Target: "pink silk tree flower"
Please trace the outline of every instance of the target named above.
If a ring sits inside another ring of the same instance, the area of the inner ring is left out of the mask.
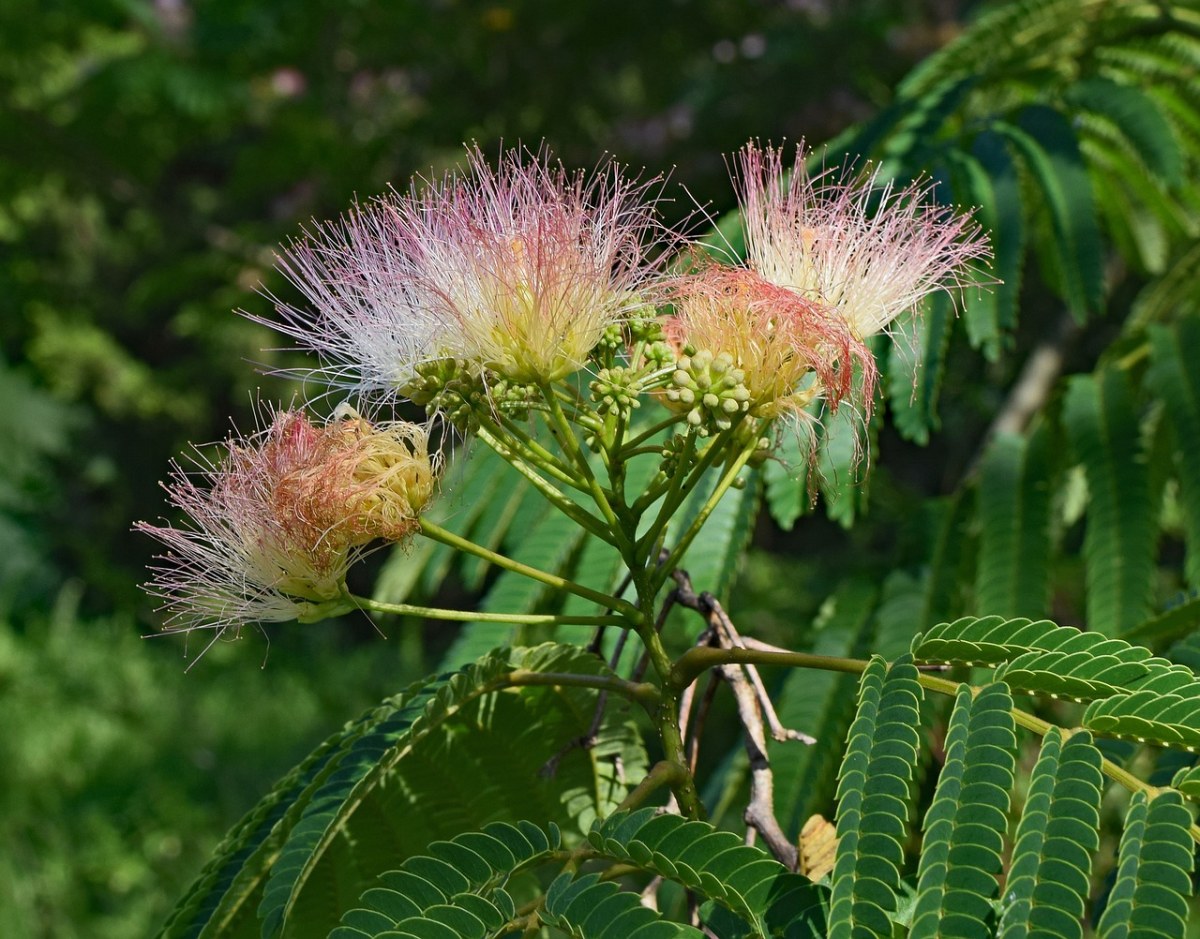
[[[748,393],[748,411],[758,417],[771,418],[787,414],[796,415],[820,395],[834,409],[853,389],[852,363],[856,361],[873,377],[874,364],[869,352],[834,312],[791,289],[776,286],[748,269],[711,265],[678,280],[666,294],[675,312],[663,325],[668,339],[678,351],[688,347],[726,358]]]
[[[901,313],[917,309],[924,297],[940,289],[964,286],[968,262],[989,256],[990,249],[976,222],[945,207],[926,203],[932,187],[918,182],[898,191],[889,183],[877,187],[878,172],[860,178],[831,178],[830,173],[808,174],[800,147],[788,175],[781,150],[750,143],[737,155],[735,179],[742,208],[748,265],[763,278],[835,311],[847,324],[858,341],[884,330]]]
[[[640,292],[654,265],[647,263],[648,237],[658,231],[653,202],[646,198],[647,185],[626,180],[615,166],[592,175],[570,174],[543,155],[509,151],[494,170],[476,147],[468,152],[468,174],[414,187],[408,195],[389,194],[353,211],[339,223],[322,226],[286,250],[278,265],[313,305],[312,313],[279,303],[283,324],[274,324],[326,359],[325,378],[356,389],[402,393],[418,365],[435,359],[457,358],[518,382],[550,382],[579,370],[605,330],[645,304]]]
[[[424,429],[407,423],[374,427],[357,416],[318,426],[299,411],[274,412],[270,426],[249,438],[227,441],[225,458],[215,465],[197,456],[198,474],[175,466],[167,490],[169,501],[190,517],[189,525],[180,528],[139,523],[135,527],[166,544],[167,553],[159,557],[147,590],[162,599],[168,632],[210,627],[218,632],[247,623],[302,620],[339,604],[348,568],[361,556],[364,546],[377,539],[400,541],[416,528],[416,516],[434,494],[434,469],[428,455]]]

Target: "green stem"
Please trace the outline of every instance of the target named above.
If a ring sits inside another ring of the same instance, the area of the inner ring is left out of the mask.
[[[569,498],[540,475],[514,452],[505,441],[498,438],[481,425],[477,431],[477,436],[489,447],[533,484],[536,489],[557,509],[590,533],[610,544],[617,546],[617,542],[610,527]],[[578,482],[571,483],[578,488]]]
[[[513,686],[565,686],[591,688],[615,694],[637,703],[653,714],[661,697],[659,689],[651,683],[628,681],[614,676],[592,675],[573,673],[542,672],[518,669],[501,678],[504,683]]]
[[[691,772],[685,769],[688,763],[680,725],[680,702],[683,689],[670,681],[673,669],[673,664],[665,649],[653,615],[654,589],[648,589],[653,572],[643,569],[634,573],[638,595],[643,607],[643,619],[636,629],[644,644],[651,664],[662,682],[661,696],[657,712],[653,715],[667,762],[677,765],[684,771],[672,782],[672,788],[684,816],[690,819],[702,819],[706,814]]]
[[[542,570],[529,566],[486,548],[447,530],[422,517],[419,521],[421,532],[434,540],[453,548],[488,561],[503,569],[522,575],[556,589],[568,592],[593,602],[604,608],[620,613],[625,619],[627,626],[635,626],[643,620],[643,613],[631,603]]]
[[[609,529],[610,535],[606,540],[613,544],[627,557],[632,555],[632,546],[604,490],[593,472],[586,456],[580,448],[574,432],[567,420],[553,388],[549,386],[543,386],[542,391],[550,407],[550,414],[554,425],[560,435],[560,443],[573,461],[587,484],[589,491]]]
[[[557,405],[566,404],[571,410],[569,417],[570,421],[586,428],[594,433],[600,433],[603,429],[603,421],[593,412],[583,407],[583,403],[578,395],[565,391],[561,386],[557,385],[548,390],[544,385],[542,390],[546,396],[548,404],[553,400]]]
[[[526,454],[527,458],[532,457],[531,461],[543,469],[554,478],[581,491],[587,491],[581,482],[570,473],[569,468],[553,453],[546,448],[530,434],[505,415],[501,414],[496,416],[498,421],[489,421],[492,430],[509,435],[520,443]]]
[[[661,431],[677,423],[682,419],[680,415],[672,414],[671,416],[659,422],[622,445],[617,451],[617,456],[623,458],[628,455],[627,451],[632,448],[638,448],[648,440]]]
[[[676,786],[688,775],[684,766],[667,760],[658,762],[618,806],[615,811],[631,810],[640,806],[656,791],[665,785]]]
[[[645,545],[655,543],[675,512],[702,477],[715,456],[714,448],[718,442],[714,439],[690,473],[680,472],[673,473],[668,480],[665,494],[652,487],[634,503],[634,511],[638,513],[647,510],[661,495],[663,502],[653,523],[637,544],[639,556],[644,555]],[[696,444],[696,435],[690,432],[685,438],[684,446],[677,460],[677,469],[682,470],[692,458]]]
[[[752,445],[742,451],[729,467],[719,481],[688,529],[671,550],[667,558],[657,570],[656,590],[670,574],[695,539],[723,496],[733,484],[741,470],[755,451],[756,447]]]
[[[400,603],[388,603],[354,595],[348,595],[349,601],[359,608],[378,613],[421,617],[427,619],[451,621],[504,623],[520,625],[572,625],[591,626],[610,625],[628,628],[629,622],[622,616],[573,616],[553,614],[529,614],[474,612],[429,607]]]

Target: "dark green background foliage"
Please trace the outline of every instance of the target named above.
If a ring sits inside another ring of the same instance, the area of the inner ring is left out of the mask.
[[[885,401],[872,424],[869,486],[855,478],[845,417],[822,428],[819,481],[796,480],[800,451],[725,500],[688,558],[696,586],[726,596],[742,630],[796,649],[896,659],[921,629],[968,614],[1043,617],[1127,638],[1194,668],[1200,580],[1200,241],[1200,16],[1194,6],[1042,0],[980,6],[927,2],[400,3],[98,2],[76,9],[12,0],[0,6],[0,652],[1,766],[0,935],[141,936],[161,922],[227,827],[305,753],[354,715],[437,666],[468,662],[508,637],[492,627],[438,628],[363,620],[270,630],[271,640],[217,646],[186,675],[179,638],[142,642],[155,617],[135,586],[153,546],[128,532],[131,519],[158,517],[167,462],[186,445],[252,425],[252,399],[286,400],[303,389],[253,371],[289,363],[275,336],[230,311],[270,312],[259,288],[288,293],[272,270],[272,248],[307,222],[459,160],[463,142],[547,144],[571,166],[593,165],[605,151],[653,175],[673,167],[668,219],[732,209],[724,157],[751,137],[800,139],[876,160],[897,177],[933,176],[945,201],[974,206],[994,238],[996,287],[967,291],[959,314],[934,303],[882,361]],[[455,469],[437,509],[443,522],[537,564],[604,582],[612,561],[586,541],[564,550],[560,520],[476,458]],[[842,675],[774,675],[783,721],[834,745],[776,750],[779,819],[790,834],[815,810],[830,816],[855,680]],[[553,611],[556,598],[427,545],[378,561],[378,597]],[[714,719],[707,754],[731,753],[704,794],[716,824],[737,825],[746,770],[731,732]],[[1123,805],[1101,804],[1100,860],[1081,891],[1102,897],[1115,864]],[[1165,783],[1184,762],[1108,743],[1106,753]],[[916,791],[937,806],[929,765],[918,761]],[[682,649],[697,623],[678,619],[673,638]],[[1016,389],[1034,389],[1032,409],[1020,410]],[[1067,726],[1074,711],[1037,705]],[[1025,773],[1036,753],[1022,737]]]

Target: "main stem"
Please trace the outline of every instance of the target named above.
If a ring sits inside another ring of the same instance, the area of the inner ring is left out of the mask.
[[[667,653],[656,626],[653,606],[655,589],[652,582],[652,570],[644,568],[634,578],[643,615],[641,624],[636,627],[646,649],[651,664],[660,679],[661,693],[654,719],[667,762],[680,768],[672,780],[672,788],[683,815],[690,819],[701,819],[706,815],[693,776],[689,769],[679,720],[681,688],[671,681],[674,664]]]

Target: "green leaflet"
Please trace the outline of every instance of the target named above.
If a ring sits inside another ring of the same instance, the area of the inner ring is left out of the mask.
[[[907,656],[890,667],[876,655],[862,675],[858,707],[839,776],[837,824],[838,846],[832,880],[828,936],[832,939],[844,939],[860,935],[892,935],[890,913],[895,911],[910,808],[910,791],[918,754],[919,705],[923,697],[916,670]]]
[[[1081,150],[1088,162],[1094,179],[1103,180],[1096,190],[1097,210],[1115,250],[1139,272],[1160,273],[1165,269],[1172,246],[1184,229],[1178,207],[1172,202],[1162,183],[1149,173],[1136,155],[1128,152],[1128,143],[1114,128],[1092,115],[1080,114]]]
[[[630,812],[619,812],[597,824],[587,836],[591,845],[604,856],[634,865],[680,883],[696,893],[718,903],[741,918],[762,936],[809,935],[821,925],[823,891],[799,874],[792,873],[760,849],[745,844],[739,836],[716,829],[704,821],[688,821],[678,815],[660,814],[652,807]]]
[[[909,935],[910,939],[959,936],[969,939],[987,932],[998,883],[1010,795],[1014,782],[1016,739],[1011,696],[1003,683],[985,686],[975,696],[967,685],[960,684],[946,739],[946,756],[933,801],[925,817],[915,905]]]
[[[1094,732],[1144,742],[1150,742],[1191,752],[1200,752],[1200,683],[1194,683],[1170,690],[1159,690],[1152,681],[1151,687],[1128,694],[1117,695],[1092,702],[1085,711],[1081,724]]]
[[[1046,735],[1030,779],[1028,792],[1015,837],[1001,906],[998,939],[1022,939],[1034,935],[1048,935],[1071,939],[1082,937],[1081,919],[1089,890],[1092,856],[1099,846],[1099,812],[1102,781],[1100,754],[1087,733],[1074,734],[1064,742],[1062,732],[1055,728]]]
[[[815,427],[807,423],[801,423],[783,435],[780,445],[773,458],[764,465],[765,499],[772,519],[786,531],[792,530],[797,519],[810,508],[809,472],[815,439]]]
[[[849,407],[841,407],[835,413],[826,415],[820,427],[820,440],[816,466],[819,489],[824,498],[828,517],[848,529],[866,504],[867,489],[862,466],[863,447],[865,442],[862,438],[869,430],[863,426],[862,418]]]
[[[974,275],[984,286],[965,290],[963,296],[963,319],[971,347],[982,349],[986,358],[994,362],[999,357],[1003,334],[1015,328],[1025,242],[1025,225],[1016,168],[1002,137],[990,130],[976,135],[969,155],[952,149],[947,155],[955,172],[955,193],[959,203],[978,207],[977,218],[989,235],[992,249],[992,263],[989,269],[977,268]]]
[[[885,159],[917,163],[926,162],[932,151],[931,143],[947,120],[961,105],[968,92],[977,84],[977,77],[969,72],[964,79],[961,73],[916,98],[909,99],[907,107],[900,112],[900,117],[889,129],[889,134],[882,149]]]
[[[927,299],[920,314],[910,313],[902,317],[895,326],[895,340],[890,349],[887,372],[887,390],[895,426],[905,438],[922,445],[928,443],[930,431],[940,427],[936,412],[936,405],[953,323],[953,301],[946,291],[938,291]]]
[[[542,921],[580,939],[618,939],[625,936],[641,939],[669,939],[674,936],[700,939],[703,935],[696,927],[665,921],[655,912],[642,905],[637,894],[623,890],[615,883],[599,881],[600,874],[594,873],[575,878],[569,873],[562,873],[551,885],[546,894],[545,904],[538,914]]]
[[[545,830],[524,820],[515,824],[495,822],[476,832],[466,832],[450,840],[431,843],[423,854],[408,858],[398,869],[381,873],[372,886],[363,892],[359,906],[346,911],[339,926],[330,933],[330,939],[410,933],[417,935],[440,935],[439,926],[450,928],[452,936],[490,936],[516,918],[516,906],[504,886],[523,869],[563,855],[560,831],[552,823]]]
[[[1161,613],[1141,623],[1122,634],[1122,638],[1136,640],[1161,647],[1175,640],[1192,634],[1200,623],[1200,595],[1177,601]]]
[[[1112,636],[1141,622],[1149,612],[1154,566],[1155,523],[1149,500],[1149,473],[1141,459],[1141,439],[1129,384],[1123,372],[1107,368],[1094,375],[1071,378],[1065,400],[1063,421],[1087,476],[1089,499],[1084,551],[1087,568],[1089,629]]]
[[[1195,850],[1189,832],[1191,817],[1178,793],[1165,790],[1150,801],[1143,790],[1133,794],[1120,845],[1116,877],[1097,930],[1098,939],[1124,939],[1135,936],[1181,936],[1186,932],[1188,921],[1187,897],[1191,896],[1191,877]]]
[[[1200,766],[1188,766],[1180,769],[1173,777],[1170,784],[1173,788],[1177,789],[1186,797],[1193,800],[1200,799]]]
[[[1165,413],[1175,432],[1178,461],[1177,471],[1180,485],[1180,500],[1187,543],[1186,574],[1191,586],[1200,586],[1200,376],[1196,372],[1195,363],[1200,360],[1200,318],[1190,316],[1181,318],[1169,326],[1151,325],[1148,329],[1152,353],[1152,367],[1147,379],[1166,404]]]
[[[392,714],[410,700],[402,695],[392,699],[327,739],[293,770],[236,825],[216,849],[214,856],[182,899],[159,933],[160,939],[175,939],[179,937],[258,935],[258,926],[252,910],[259,901],[269,867],[277,855],[284,833],[293,826],[302,808],[304,794],[332,772],[349,745],[365,732],[366,728],[383,716]]]
[[[1070,106],[1098,113],[1112,122],[1124,135],[1150,171],[1154,173],[1170,186],[1180,186],[1183,175],[1183,153],[1169,123],[1159,109],[1152,96],[1131,85],[1100,78],[1092,78],[1073,84],[1068,90],[1066,101]]]
[[[1031,106],[1022,112],[1016,125],[1001,123],[996,129],[1010,140],[1038,187],[1042,203],[1048,213],[1054,236],[1043,245],[1065,300],[1078,321],[1085,322],[1089,314],[1103,308],[1103,268],[1101,247],[1090,180],[1074,134],[1065,117],[1047,106]]]
[[[1147,649],[1094,633],[1058,626],[1046,620],[1010,619],[993,616],[968,617],[935,626],[914,638],[912,652],[916,662],[938,662],[997,667],[996,676],[1017,690],[1082,701],[1149,689],[1159,693],[1200,687],[1190,669],[1153,655]]]
[[[1045,613],[1049,595],[1051,498],[1053,478],[1048,429],[1044,425],[1029,438],[1015,434],[999,434],[988,447],[981,464],[977,495],[980,530],[978,567],[976,577],[976,597],[978,610],[1008,616],[1038,616]]]
[[[1126,328],[1131,331],[1155,322],[1167,323],[1200,315],[1200,291],[1196,291],[1196,283],[1200,276],[1200,242],[1193,240],[1184,252],[1157,278],[1143,288],[1134,302]]]
[[[264,936],[293,934],[290,923],[335,925],[348,894],[357,895],[371,878],[440,837],[477,828],[499,814],[535,813],[542,818],[571,825],[573,815],[587,820],[614,807],[627,791],[608,755],[616,746],[633,765],[633,778],[644,772],[645,758],[634,729],[612,724],[603,736],[612,736],[598,751],[566,753],[552,779],[538,778],[537,768],[590,726],[596,694],[584,689],[545,687],[495,694],[512,668],[599,674],[605,671],[597,658],[576,647],[548,646],[497,654],[428,686],[428,691],[408,709],[370,727],[344,752],[336,772],[308,790],[298,803],[301,812],[273,863],[260,911]],[[510,760],[514,748],[527,755],[529,763]],[[589,804],[581,796],[585,790],[594,794]]]

